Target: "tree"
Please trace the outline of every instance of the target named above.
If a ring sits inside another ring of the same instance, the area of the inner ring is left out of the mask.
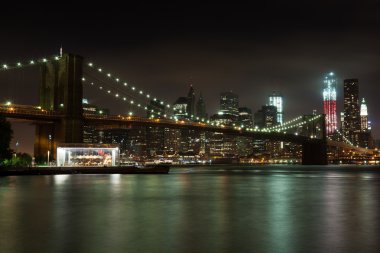
[[[15,156],[10,159],[5,160],[2,162],[2,166],[7,167],[30,167],[32,164],[32,158],[29,154],[25,153],[17,153]]]
[[[13,133],[10,122],[6,121],[5,117],[1,115],[0,116],[0,164],[3,160],[8,159],[12,158],[12,152],[10,148],[10,144],[13,134]]]

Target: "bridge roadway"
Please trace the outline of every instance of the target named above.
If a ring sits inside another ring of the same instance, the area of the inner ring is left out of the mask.
[[[303,144],[304,142],[313,141],[311,138],[299,135],[288,133],[252,131],[248,131],[244,129],[238,129],[231,127],[226,127],[214,126],[200,122],[193,122],[181,120],[159,119],[153,119],[135,116],[117,115],[105,115],[83,114],[85,124],[92,125],[100,129],[125,128],[129,128],[132,126],[157,126],[173,128],[184,128],[214,132],[218,132],[227,134],[251,137],[255,139],[262,139],[276,141],[281,141],[290,142],[298,144]],[[65,115],[58,111],[49,111],[37,106],[22,105],[0,104],[0,114],[1,114],[8,118],[20,119],[29,121],[40,122],[59,122]],[[374,150],[357,147],[342,142],[327,140],[327,146],[342,148],[346,150],[351,150],[360,153],[373,154]]]
[[[214,132],[218,132],[227,134],[251,137],[257,139],[267,139],[275,141],[280,141],[291,142],[301,144],[306,141],[310,141],[310,138],[302,136],[286,133],[271,132],[249,131],[242,129],[236,129],[232,127],[222,126],[214,126],[200,122],[193,122],[181,120],[161,119],[153,119],[135,116],[115,115],[105,115],[83,114],[85,124],[92,125],[100,129],[125,128],[129,128],[132,126],[157,126],[173,128],[184,128]],[[58,122],[65,116],[62,112],[45,110],[38,106],[18,105],[0,105],[0,114],[1,114],[8,118],[19,119],[38,122]]]

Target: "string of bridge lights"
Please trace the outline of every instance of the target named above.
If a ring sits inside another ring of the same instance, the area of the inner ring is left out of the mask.
[[[292,123],[300,120],[304,116],[300,116],[281,125],[276,127],[268,128],[266,128],[262,129],[266,132],[279,132],[294,128],[295,127],[303,126],[304,125],[315,120],[319,119],[322,115],[317,115],[307,120],[303,120],[303,121],[296,124],[290,125],[288,125]]]
[[[90,83],[98,83],[100,88],[113,93],[114,93],[116,98],[120,97],[121,98],[125,101],[127,100],[127,97],[131,99],[128,101],[133,101],[133,104],[138,105],[138,102],[135,100],[139,100],[139,97],[133,94],[132,95],[127,91],[123,90],[116,86],[116,87],[112,84],[108,83],[106,79],[106,81],[99,79],[95,76],[93,76],[85,72],[83,78],[82,76],[82,81],[87,81],[88,78]],[[151,109],[155,109],[156,111],[161,113],[161,111],[165,109],[165,108],[160,106],[159,103],[155,104],[156,103],[150,103],[149,106]],[[145,106],[147,102],[147,101],[141,103],[141,107],[143,103]],[[172,116],[170,113],[163,113]],[[159,99],[155,101],[159,102]]]
[[[246,131],[259,132],[280,132],[296,127],[304,125],[314,120],[318,119],[322,115],[318,115],[308,120],[305,120],[296,124],[291,124],[302,119],[302,116],[297,117],[278,126],[267,128],[260,129],[256,128],[245,128]],[[128,87],[134,92],[142,97],[147,99],[151,99],[151,95],[147,93],[142,90],[138,90],[135,86],[130,86],[127,82],[122,80],[111,73],[106,71],[100,66],[95,66],[95,64],[91,62],[85,64],[90,68],[98,70],[96,71],[102,74],[116,83],[123,85],[120,87]],[[3,71],[32,66],[45,63],[52,61],[57,61],[62,58],[59,56],[52,56],[36,59],[37,60],[32,59],[28,61],[20,61],[13,64],[5,64],[5,63],[0,66],[0,71]],[[99,89],[104,91],[105,93],[113,96],[117,99],[119,98],[123,101],[131,105],[143,110],[148,111],[148,107],[136,102],[132,99],[130,100],[116,92],[113,91],[98,84]],[[177,117],[173,116],[168,117],[168,114],[161,115],[161,112],[152,110],[150,112],[152,116],[151,117],[157,116],[171,119],[178,120]],[[211,126],[214,126],[223,128],[226,127],[222,124],[208,121],[202,119],[201,122],[206,123]],[[159,101],[159,103],[167,108],[174,110],[169,103],[159,100],[155,97],[153,97],[152,101]],[[95,82],[88,82],[84,76],[81,80],[85,83],[89,83],[91,86],[95,86]],[[338,134],[342,136],[345,141],[351,145],[353,145],[348,139],[337,130]],[[240,130],[244,129],[244,126],[238,127],[234,126],[234,130]],[[129,112],[129,115],[133,115],[133,112]]]
[[[335,129],[335,130],[343,139],[346,143],[350,145],[355,146],[352,142],[348,139],[337,129]],[[328,124],[330,122],[326,116],[326,120]],[[331,137],[328,136],[329,140],[332,140]]]
[[[291,128],[302,126],[311,122],[319,118],[320,117],[322,116],[320,115],[316,116],[315,116],[307,120],[305,120],[296,124],[288,126],[282,127],[279,129],[274,130],[278,132],[289,130],[287,129],[293,129]]]
[[[132,99],[130,99],[117,92],[116,92],[109,88],[104,86],[88,80],[84,77],[83,76],[82,81],[83,83],[87,83],[91,86],[95,86],[105,93],[115,98],[130,104],[131,105],[143,110],[148,111],[150,110],[151,117],[151,118],[158,117],[163,117],[166,119],[171,119],[177,121],[177,117],[173,116],[167,117],[169,116],[165,114],[161,116],[161,112],[152,110],[151,111],[148,107],[136,102]],[[219,123],[210,122],[209,120],[205,121],[206,120],[201,120],[202,122],[212,126],[223,128],[225,127],[223,124]],[[272,132],[268,129],[246,128],[245,130],[247,131],[256,132]],[[283,127],[279,130],[281,131],[285,130],[286,126],[287,125],[299,119],[297,118],[293,120],[288,122],[288,123],[283,125]],[[239,127],[235,126],[234,129],[236,130],[240,130],[244,129],[244,126]],[[132,116],[134,112],[129,112],[129,115]],[[304,124],[308,123],[306,121],[302,123]],[[302,124],[297,124],[300,125]]]
[[[106,77],[114,81],[115,83],[120,84],[124,87],[126,88],[128,87],[134,92],[138,94],[143,97],[148,98],[146,99],[151,99],[151,95],[147,93],[142,90],[138,89],[134,86],[129,85],[128,82],[122,80],[118,77],[114,76],[115,75],[111,73],[107,71],[106,71],[101,67],[96,65],[92,62],[89,62],[85,64],[90,68],[98,70],[97,71],[97,72],[102,74]],[[155,97],[154,96],[153,101],[159,101],[161,105],[163,105],[167,108],[171,108],[171,106],[170,104],[163,101],[164,100],[159,100]]]
[[[140,103],[138,103],[132,99],[130,99],[117,92],[116,92],[109,88],[103,86],[92,81],[88,81],[85,77],[82,77],[82,82],[90,85],[91,86],[96,86],[102,91],[107,94],[112,96],[116,99],[120,99],[122,101],[127,103],[132,106],[136,107],[139,109],[147,111],[154,117],[155,116],[161,116],[165,118],[169,117],[165,114],[161,115],[161,112],[153,110],[154,109],[150,110],[147,106],[145,106]],[[131,116],[133,115],[133,112],[131,112],[127,113]]]
[[[38,64],[45,63],[52,61],[56,61],[62,58],[59,56],[53,56],[51,57],[47,57],[41,58],[36,60],[32,59],[28,61],[19,61],[15,63],[11,64],[7,64],[3,63],[0,67],[0,71],[12,70],[13,69],[21,68],[38,65]]]
[[[336,132],[342,137],[345,142],[346,140],[346,143],[350,144],[348,145],[356,146],[348,139],[337,129],[336,128]]]
[[[267,128],[266,129],[270,131],[272,130],[276,130],[280,128],[285,127],[290,124],[302,119],[303,116],[298,116],[300,117],[295,118],[280,125]]]

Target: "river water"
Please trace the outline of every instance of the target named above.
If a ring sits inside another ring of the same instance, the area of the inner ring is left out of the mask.
[[[6,177],[0,178],[0,253],[27,252],[63,252],[243,252],[380,252],[380,168],[367,170],[368,167],[310,166],[212,166],[204,167],[172,168],[169,175],[73,175]]]

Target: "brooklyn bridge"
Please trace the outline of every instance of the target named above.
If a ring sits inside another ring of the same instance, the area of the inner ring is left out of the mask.
[[[8,118],[31,122],[35,125],[34,157],[44,157],[49,152],[54,160],[56,156],[56,149],[59,144],[76,143],[83,143],[85,128],[98,129],[130,129],[134,127],[159,127],[167,129],[180,129],[195,130],[200,133],[219,134],[235,137],[244,137],[254,140],[264,140],[276,142],[288,142],[302,146],[302,164],[309,165],[324,165],[328,163],[327,153],[328,147],[354,151],[358,153],[372,153],[373,150],[361,148],[353,145],[343,137],[339,140],[331,140],[326,135],[325,118],[324,114],[301,115],[280,125],[263,128],[246,127],[238,125],[232,126],[213,122],[209,120],[192,117],[185,119],[178,118],[172,105],[163,99],[155,97],[149,93],[127,83],[92,62],[87,62],[83,57],[73,54],[63,54],[63,55],[40,59],[35,61],[21,62],[11,65],[3,65],[0,71],[12,71],[16,74],[18,69],[38,65],[42,77],[39,86],[39,105],[24,105],[9,103],[0,104],[0,113]],[[84,110],[83,104],[84,92],[83,85],[93,86],[100,92],[109,95],[111,103],[118,101],[136,109],[136,113],[130,113],[126,115],[114,115],[107,113],[95,113]],[[94,75],[101,75],[105,78],[100,82]]]

